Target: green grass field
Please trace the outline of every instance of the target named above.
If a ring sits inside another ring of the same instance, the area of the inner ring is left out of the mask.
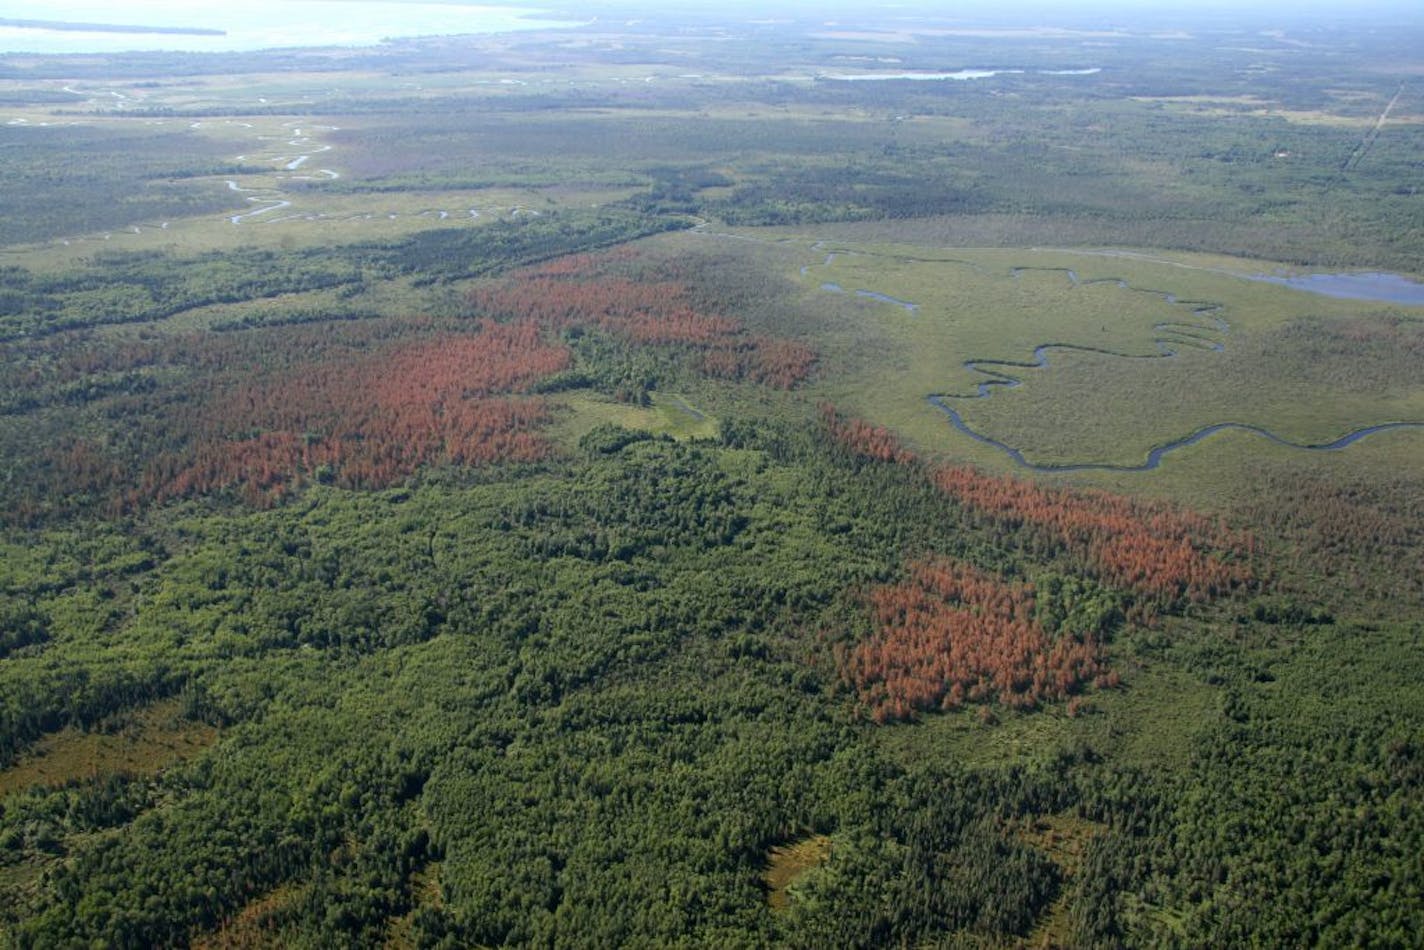
[[[580,437],[599,425],[612,424],[657,435],[668,435],[678,439],[710,439],[716,437],[719,430],[717,420],[679,394],[656,392],[651,395],[652,405],[647,407],[635,406],[590,394],[578,393],[560,397],[557,402],[568,409],[568,414],[555,426],[554,433],[556,439],[567,446],[575,444]]]
[[[808,237],[799,276],[805,296],[824,316],[813,332],[826,353],[827,368],[818,390],[833,402],[895,429],[926,452],[1002,467],[1011,461],[1001,451],[960,434],[925,397],[942,394],[972,429],[1017,449],[1033,464],[1141,465],[1151,449],[1216,423],[1237,422],[1268,430],[1293,443],[1329,443],[1356,428],[1385,422],[1424,421],[1424,389],[1409,353],[1424,318],[1419,308],[1330,299],[1240,277],[1274,268],[1262,262],[1169,255],[1126,255],[1034,249],[943,249],[816,242]],[[1373,436],[1374,443],[1411,442],[1408,431]],[[1007,377],[1021,385],[996,385],[977,398],[978,385]],[[1036,350],[1047,343],[1047,366],[1033,365]],[[1222,434],[1184,452],[1205,451]],[[867,293],[913,304],[912,309]]]

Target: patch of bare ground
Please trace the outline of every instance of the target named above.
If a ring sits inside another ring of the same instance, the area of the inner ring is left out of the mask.
[[[805,873],[826,862],[830,856],[832,847],[831,839],[824,835],[816,835],[772,849],[764,879],[768,889],[768,903],[773,911],[784,911],[788,906],[789,899],[788,888]]]
[[[303,883],[286,883],[254,899],[212,933],[196,937],[191,944],[193,950],[247,950],[251,948],[283,947],[282,919],[287,911],[302,900],[307,885]]]
[[[440,909],[444,904],[440,881],[442,868],[440,862],[433,862],[410,875],[411,908],[408,912],[390,920],[384,943],[385,950],[413,950],[418,945],[414,929],[415,916],[424,908]]]
[[[1081,870],[1087,846],[1100,829],[1098,825],[1073,815],[1059,814],[1027,820],[1018,830],[1021,840],[1042,852],[1058,866],[1064,877],[1064,885],[1058,898],[1041,916],[1034,930],[1019,946],[1027,948],[1062,948],[1071,946],[1070,905],[1073,880]]]
[[[12,766],[0,772],[0,797],[35,785],[58,787],[72,781],[92,779],[114,774],[153,775],[172,765],[195,756],[218,741],[219,730],[211,725],[182,718],[179,700],[167,700],[120,716],[88,732],[70,727],[44,737]]]

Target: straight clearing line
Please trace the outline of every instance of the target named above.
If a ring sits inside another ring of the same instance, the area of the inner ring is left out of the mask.
[[[1402,80],[1395,93],[1373,125],[1366,133],[1356,148],[1341,166],[1341,171],[1345,172],[1357,167],[1380,134],[1387,119],[1405,90],[1407,84]]]

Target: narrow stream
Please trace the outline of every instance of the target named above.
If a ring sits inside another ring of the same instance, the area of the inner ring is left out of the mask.
[[[1235,430],[1250,432],[1277,444],[1301,450],[1323,452],[1340,450],[1373,434],[1402,429],[1424,429],[1424,422],[1390,422],[1366,426],[1352,430],[1334,441],[1319,443],[1298,443],[1285,439],[1266,429],[1246,423],[1226,422],[1205,426],[1184,437],[1152,448],[1143,463],[1136,465],[1101,463],[1035,463],[1026,459],[1022,451],[999,440],[971,428],[956,409],[944,402],[944,397],[932,395],[927,398],[929,403],[944,412],[957,430],[981,443],[994,447],[1008,456],[1020,467],[1039,472],[1105,471],[1131,473],[1155,470],[1167,454],[1201,442],[1221,432]]]

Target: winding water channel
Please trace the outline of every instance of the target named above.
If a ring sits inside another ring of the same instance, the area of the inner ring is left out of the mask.
[[[1352,430],[1334,441],[1319,443],[1298,443],[1284,438],[1264,428],[1246,423],[1232,422],[1215,423],[1201,428],[1182,438],[1153,447],[1142,464],[1130,465],[1095,462],[1073,463],[1040,463],[1028,461],[1021,450],[972,428],[964,420],[958,411],[944,401],[946,397],[932,395],[927,398],[930,404],[944,412],[957,430],[981,443],[999,450],[1021,467],[1033,471],[1049,473],[1084,471],[1104,471],[1130,473],[1156,470],[1167,454],[1199,443],[1221,432],[1236,430],[1252,433],[1279,445],[1307,451],[1337,451],[1374,434],[1401,429],[1424,429],[1424,422],[1393,422],[1370,425]]]
[[[975,358],[963,361],[963,367],[983,377],[972,393],[943,393],[926,396],[928,403],[944,413],[957,431],[1008,456],[1017,466],[1032,471],[1051,473],[1098,471],[1129,473],[1157,470],[1166,455],[1197,444],[1219,433],[1235,430],[1251,433],[1278,445],[1313,452],[1338,451],[1372,435],[1404,429],[1424,430],[1424,421],[1392,421],[1355,428],[1331,441],[1314,443],[1295,442],[1257,425],[1233,421],[1208,424],[1182,437],[1150,448],[1143,463],[1133,465],[1101,462],[1042,463],[1030,461],[1021,449],[971,427],[950,401],[989,399],[997,388],[1014,388],[1024,381],[1011,370],[1046,369],[1049,364],[1048,353],[1054,350],[1075,350],[1126,359],[1175,359],[1184,347],[1222,351],[1231,325],[1219,315],[1220,304],[1180,300],[1170,293],[1133,288],[1123,280],[1110,278],[1084,281],[1072,269],[1048,268],[1065,274],[1076,287],[1108,282],[1125,289],[1158,295],[1169,304],[1192,307],[1191,316],[1202,322],[1165,321],[1154,324],[1156,353],[1135,354],[1070,343],[1046,343],[1035,347],[1031,362]],[[872,291],[856,289],[855,294],[916,311],[920,305]],[[807,265],[800,270],[806,276],[813,267],[832,265],[837,255],[831,252],[819,265]],[[841,285],[828,282],[819,285],[823,291],[842,294],[848,292]],[[1016,268],[1011,271],[1012,277],[1041,268]]]

